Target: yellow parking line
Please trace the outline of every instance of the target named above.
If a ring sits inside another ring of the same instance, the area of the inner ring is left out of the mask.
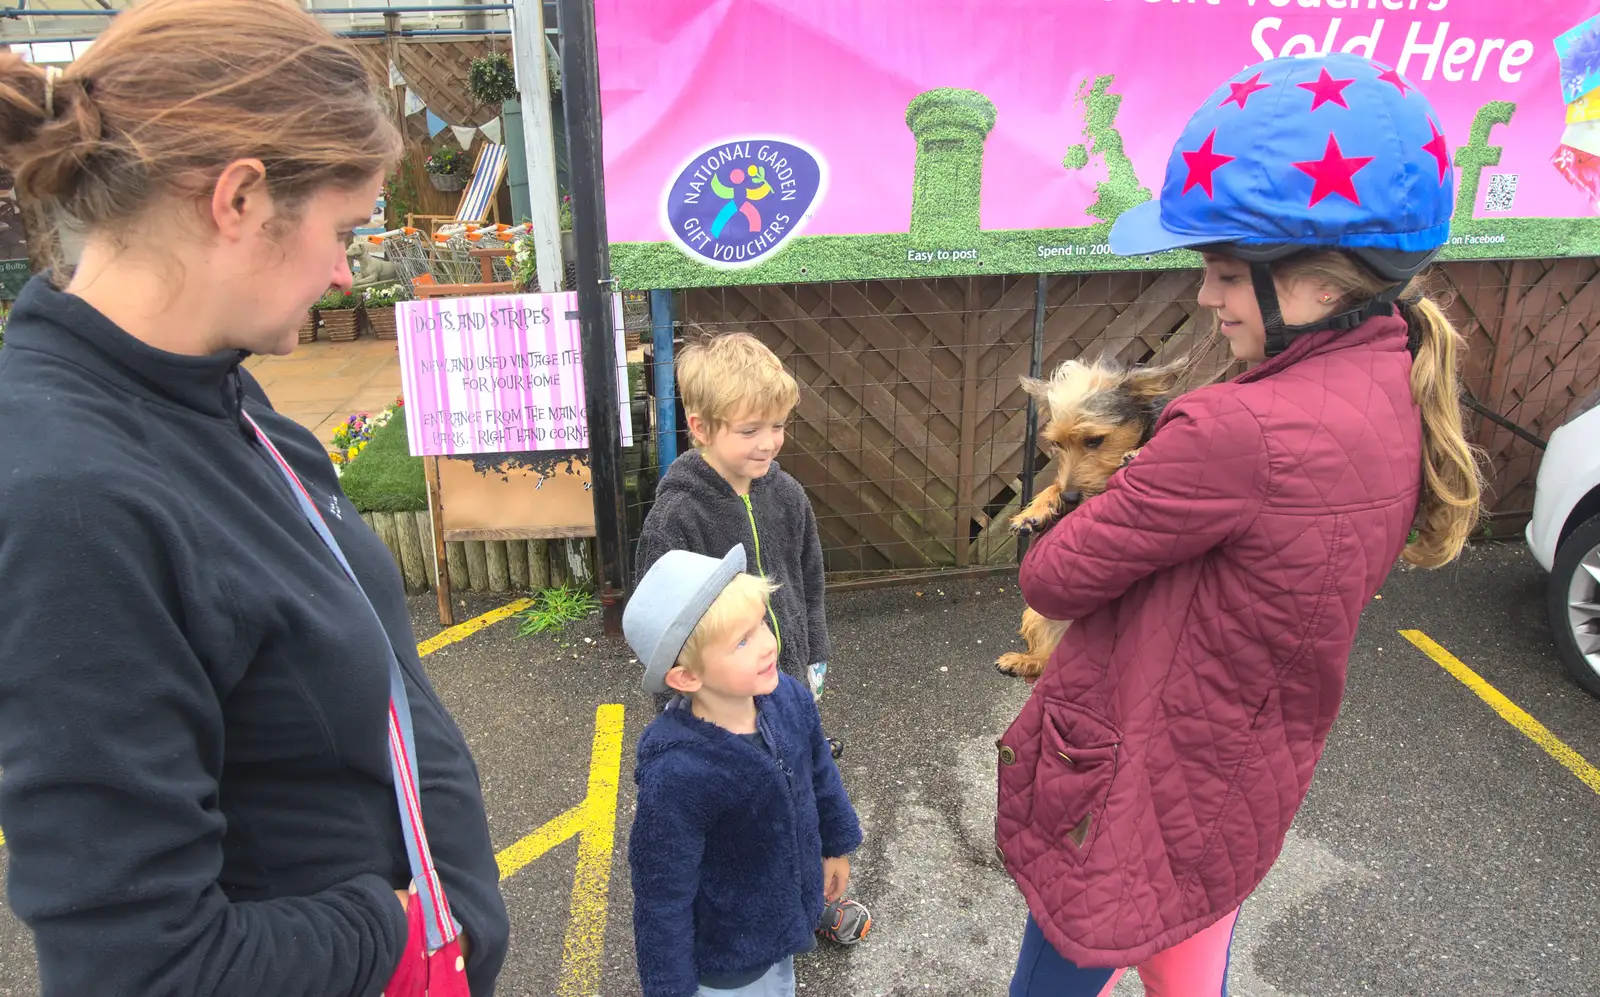
[[[435,636],[418,644],[417,649],[419,656],[426,656],[443,647],[461,640],[511,616],[533,605],[533,599],[521,599],[485,613],[473,619],[447,629]]]
[[[598,992],[607,915],[625,710],[621,704],[603,704],[597,708],[586,799],[500,852],[497,857],[502,881],[551,849],[575,836],[580,841],[556,997],[584,997]]]
[[[1511,725],[1520,731],[1595,792],[1600,794],[1600,771],[1530,715],[1506,697],[1462,662],[1422,632],[1415,630],[1401,630],[1399,634],[1469,688]]]

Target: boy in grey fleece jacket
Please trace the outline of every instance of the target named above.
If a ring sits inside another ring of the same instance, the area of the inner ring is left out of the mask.
[[[667,550],[684,550],[717,558],[741,543],[752,571],[780,586],[771,598],[771,626],[779,642],[779,667],[808,685],[814,696],[821,697],[830,649],[823,600],[824,570],[815,514],[801,484],[780,469],[775,457],[784,440],[784,425],[798,400],[798,387],[776,356],[750,334],[732,332],[684,349],[677,361],[680,392],[697,448],[676,458],[658,486],[655,502],[642,527],[635,574],[641,578]]]
[[[798,385],[771,350],[747,333],[728,333],[686,348],[676,360],[680,395],[697,447],[674,460],[658,487],[655,502],[643,525],[637,553],[636,576],[642,578],[667,551],[682,550],[719,559],[741,544],[751,572],[777,585],[769,601],[770,626],[779,644],[779,668],[800,680],[820,700],[830,648],[824,609],[824,567],[815,514],[801,484],[780,469],[775,458],[783,443],[785,425],[799,398]],[[869,912],[856,901],[840,898],[827,905],[819,931],[824,938],[846,944],[858,942],[872,924]],[[835,758],[841,751],[837,741],[831,742]]]
[[[771,460],[766,474],[751,481],[742,495],[719,473],[699,450],[692,450],[675,460],[658,486],[656,501],[645,521],[639,545],[637,577],[642,577],[665,552],[678,549],[703,554],[742,545],[752,572],[780,585],[769,600],[770,624],[779,641],[779,666],[820,696],[829,648],[823,600],[824,571],[814,512],[801,485]]]

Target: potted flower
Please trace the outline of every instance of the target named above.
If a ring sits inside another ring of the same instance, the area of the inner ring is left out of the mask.
[[[434,188],[443,192],[459,191],[465,187],[469,168],[467,164],[465,155],[462,151],[445,147],[438,147],[425,163],[424,167]]]
[[[366,288],[362,293],[363,302],[362,313],[367,327],[375,339],[382,340],[396,340],[397,336],[395,305],[402,298],[402,286],[397,283]]]
[[[355,340],[359,334],[359,310],[362,304],[361,295],[330,288],[315,306],[326,332],[326,338],[331,341],[342,342]]]

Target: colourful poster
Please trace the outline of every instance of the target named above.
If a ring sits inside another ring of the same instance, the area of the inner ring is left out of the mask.
[[[443,298],[398,303],[396,316],[408,439],[412,455],[431,456],[588,449],[586,399],[576,292]],[[631,417],[623,341],[622,302],[620,293],[613,298],[622,447],[632,446]]]
[[[596,0],[608,222],[614,274],[625,288],[1173,267],[1195,262],[1187,252],[1132,259],[1110,256],[1106,233],[1119,213],[1159,192],[1173,144],[1187,118],[1211,91],[1249,65],[1280,55],[1356,51],[1391,69],[1432,101],[1458,169],[1458,198],[1447,260],[1600,254],[1600,216],[1594,191],[1563,157],[1569,119],[1588,121],[1588,105],[1569,112],[1572,90],[1600,77],[1600,57],[1588,20],[1600,14],[1600,0],[1036,0]]]

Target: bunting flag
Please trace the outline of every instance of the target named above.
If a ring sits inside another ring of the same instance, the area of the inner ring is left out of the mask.
[[[415,114],[425,109],[425,104],[421,97],[408,88],[405,95],[404,112],[407,117]]]
[[[449,126],[451,131],[455,137],[462,150],[470,150],[478,132],[478,128],[470,127]]]
[[[500,118],[496,117],[483,124],[479,129],[488,141],[495,144],[502,144],[502,123]]]
[[[427,127],[430,136],[436,136],[450,126],[430,109],[425,108]]]
[[[404,76],[394,62],[390,61],[388,66],[389,78],[389,87],[395,87],[405,86],[406,82]]]

